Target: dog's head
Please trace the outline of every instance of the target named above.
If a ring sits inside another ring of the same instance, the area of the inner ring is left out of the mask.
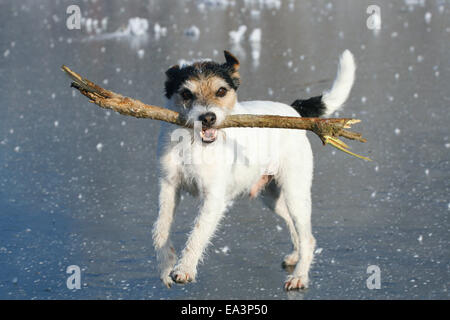
[[[183,67],[176,65],[170,68],[166,71],[167,79],[165,83],[165,88],[166,96],[170,102],[182,115],[186,120],[192,124],[196,121],[202,122],[202,128],[200,135],[204,143],[211,143],[215,141],[218,133],[216,128],[219,126],[234,107],[237,101],[237,90],[240,84],[239,65],[237,58],[227,51],[224,51],[226,62],[221,64],[210,61],[197,62]]]

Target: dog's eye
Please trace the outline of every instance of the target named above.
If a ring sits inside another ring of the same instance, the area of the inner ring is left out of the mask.
[[[184,90],[180,93],[181,97],[185,100],[189,100],[193,99],[194,95],[193,96],[192,92],[187,89]]]
[[[227,93],[228,90],[226,88],[222,87],[216,92],[216,96],[219,97],[224,97]]]

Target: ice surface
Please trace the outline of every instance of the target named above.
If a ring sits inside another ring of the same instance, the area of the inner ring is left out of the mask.
[[[238,43],[242,41],[247,30],[247,26],[243,25],[241,25],[237,30],[233,30],[229,32],[230,41],[234,43]]]
[[[221,252],[225,254],[229,254],[230,250],[231,249],[227,246],[225,246],[219,250],[221,251]]]
[[[154,28],[154,32],[156,39],[158,39],[163,36],[166,36],[167,34],[167,27],[161,27],[159,23],[155,23]]]
[[[252,32],[249,37],[249,40],[251,48],[251,53],[253,61],[253,65],[254,67],[258,67],[260,62],[261,48],[261,41],[262,33],[260,28],[255,28]]]
[[[200,29],[195,25],[193,25],[186,29],[185,28],[184,34],[189,37],[196,39],[200,36]]]
[[[126,33],[137,36],[141,36],[147,33],[149,27],[149,23],[147,19],[143,18],[136,17],[134,18],[129,19],[128,24],[126,31]]]

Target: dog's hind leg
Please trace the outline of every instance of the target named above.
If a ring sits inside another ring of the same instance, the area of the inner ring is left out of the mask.
[[[293,251],[289,254],[284,257],[283,262],[283,267],[294,266],[296,265],[299,259],[299,249],[300,243],[298,234],[292,218],[291,217],[284,198],[284,195],[281,193],[279,197],[276,201],[274,210],[276,214],[283,218],[288,228],[293,246]]]
[[[281,175],[280,180],[281,192],[284,196],[286,206],[294,223],[299,236],[300,260],[297,264],[292,275],[289,276],[285,284],[285,288],[289,290],[307,288],[309,280],[308,275],[313,259],[315,244],[315,240],[312,234],[311,225],[311,194],[312,172],[312,154],[308,157],[306,148],[302,153],[296,156],[291,154],[288,160],[286,160],[285,167]]]
[[[275,181],[271,181],[267,186],[265,190],[262,191],[261,196],[264,203],[279,216],[284,220],[289,231],[289,232],[293,247],[293,251],[289,254],[285,256],[282,263],[283,267],[295,266],[299,259],[299,249],[300,243],[298,234],[292,218],[289,213],[285,200],[284,196],[279,187]]]
[[[170,276],[171,271],[176,262],[176,254],[169,237],[175,209],[179,201],[179,195],[178,186],[172,181],[166,178],[162,178],[160,184],[161,186],[159,200],[159,213],[158,218],[153,227],[153,240],[160,272],[160,278],[167,287],[171,286],[173,282]]]
[[[297,264],[292,275],[289,276],[285,284],[285,288],[288,290],[308,288],[309,278],[308,273],[313,260],[315,245],[316,241],[312,234],[311,225],[311,219],[310,215],[311,209],[311,201],[307,197],[293,200],[291,199],[287,201],[290,214],[293,217],[300,240],[300,260]]]

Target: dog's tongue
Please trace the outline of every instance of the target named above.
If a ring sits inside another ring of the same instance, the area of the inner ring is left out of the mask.
[[[210,143],[214,141],[215,141],[217,134],[217,129],[213,128],[209,128],[207,129],[203,129],[201,133],[202,141],[205,142]]]
[[[215,129],[209,128],[211,129],[205,129],[203,132],[204,139],[205,138],[210,139],[214,139],[215,137],[216,129]]]

